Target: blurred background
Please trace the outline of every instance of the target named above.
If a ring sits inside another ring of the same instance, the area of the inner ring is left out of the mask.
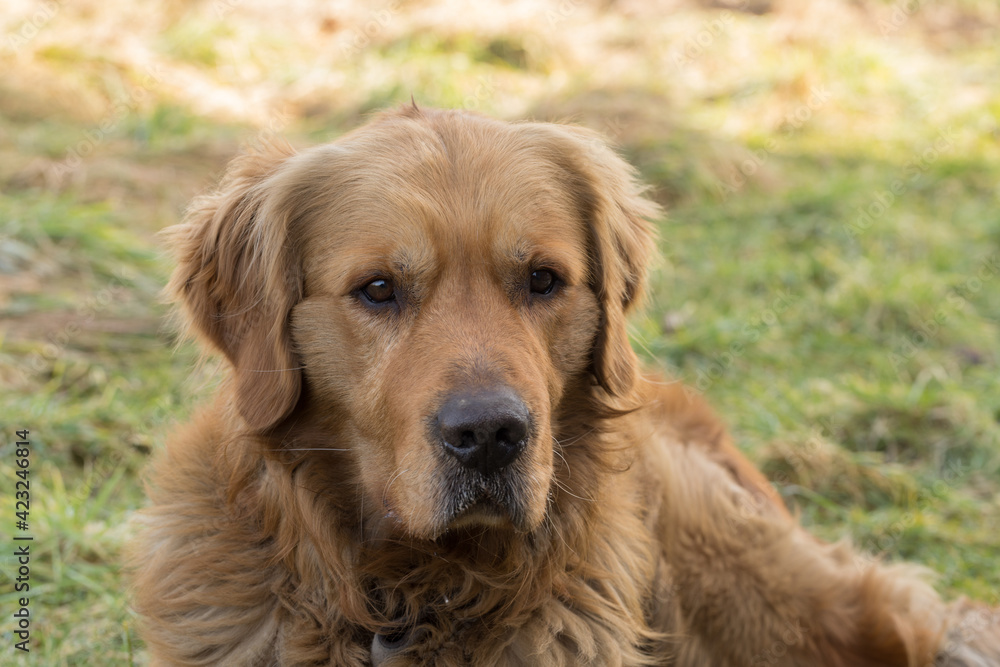
[[[32,650],[18,665],[142,665],[147,661],[128,608],[119,562],[130,514],[143,503],[140,470],[174,423],[211,390],[216,373],[166,323],[158,294],[171,268],[154,234],[179,219],[191,197],[211,186],[239,147],[281,134],[299,147],[334,139],[379,109],[404,103],[463,108],[505,118],[577,122],[603,132],[641,171],[667,212],[660,224],[662,258],[653,276],[648,312],[633,320],[632,339],[648,363],[705,394],[725,415],[741,448],[766,471],[806,524],[824,539],[850,538],[873,557],[916,560],[939,573],[938,589],[998,603],[1000,556],[1000,6],[991,0],[567,0],[464,3],[439,0],[352,2],[229,0],[5,0],[0,15],[0,449],[0,536],[12,545],[15,429],[31,430]],[[12,664],[13,558],[0,557],[1,662]]]

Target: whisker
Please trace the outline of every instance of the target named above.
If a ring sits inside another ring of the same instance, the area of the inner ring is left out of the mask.
[[[306,368],[305,366],[301,366],[297,367],[286,368],[276,369],[240,369],[247,372],[258,373],[269,373],[291,371],[298,370],[302,370]]]
[[[584,497],[576,494],[572,492],[566,484],[554,477],[553,478],[553,483],[560,489],[567,494],[579,500],[586,502],[596,502],[595,498]]]
[[[565,456],[562,452],[558,442],[554,437],[553,439],[557,446],[553,450],[556,455],[562,460],[566,468],[567,472],[567,480],[571,479],[572,475],[571,468],[568,461]]]
[[[277,448],[270,448],[269,451],[320,451],[343,452],[348,452],[353,450],[350,448],[290,448],[279,447]]]
[[[393,483],[406,472],[409,472],[409,468],[403,470],[402,466],[407,458],[414,452],[412,450],[405,455],[400,462],[400,466],[383,490],[382,497],[383,505],[386,505],[387,501],[387,497]]]
[[[360,498],[359,507],[359,517],[358,515],[359,530],[362,535],[364,535],[364,522],[365,516],[364,509],[365,493],[357,493],[358,497]],[[360,481],[357,484],[358,489],[360,490]]]
[[[641,350],[645,351],[649,356],[655,358],[656,354],[652,351],[644,337],[638,334],[633,325],[628,327],[631,340],[635,342],[639,346]]]
[[[590,429],[583,433],[565,441],[566,442],[561,442],[553,436],[553,440],[561,447],[567,447],[575,443],[581,439],[587,436],[596,431],[596,427],[591,427]]]
[[[674,385],[681,384],[681,380],[675,379],[664,381],[652,380],[647,377],[643,377],[646,383],[658,386],[670,386]]]

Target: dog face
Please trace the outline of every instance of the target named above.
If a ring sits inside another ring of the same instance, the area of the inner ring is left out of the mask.
[[[194,326],[232,362],[237,409],[248,430],[264,433],[293,418],[319,424],[328,448],[346,450],[359,478],[362,502],[381,507],[396,529],[415,538],[433,538],[459,526],[503,526],[527,533],[543,522],[551,487],[558,478],[559,416],[571,401],[594,392],[621,396],[631,388],[635,362],[625,331],[625,315],[638,298],[653,237],[645,220],[656,211],[641,195],[630,169],[594,136],[580,129],[541,124],[507,124],[468,114],[410,109],[385,115],[334,143],[297,154],[285,150],[243,157],[233,164],[218,193],[202,199],[173,235],[181,264],[170,286],[185,304]]]
[[[364,488],[374,490],[388,512],[412,533],[431,536],[452,525],[473,522],[510,522],[526,530],[540,523],[552,474],[551,413],[562,396],[566,380],[584,373],[599,323],[596,297],[588,288],[586,235],[570,193],[552,185],[560,178],[556,167],[542,163],[521,145],[503,153],[475,151],[476,138],[436,137],[429,128],[418,134],[381,129],[340,145],[343,162],[333,167],[331,190],[340,194],[333,206],[306,223],[304,253],[305,297],[292,309],[292,337],[304,363],[307,381],[346,421],[345,430],[359,461]],[[378,152],[378,143],[394,146],[392,151]]]

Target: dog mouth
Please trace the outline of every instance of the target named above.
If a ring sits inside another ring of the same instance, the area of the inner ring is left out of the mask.
[[[518,475],[513,470],[499,477],[468,476],[464,479],[454,480],[449,486],[444,521],[445,531],[461,528],[476,527],[512,528],[520,532],[525,532],[530,529],[524,499],[528,497],[528,491]]]
[[[405,494],[381,492],[383,526],[394,533],[425,540],[437,540],[454,531],[488,529],[525,534],[532,532],[542,520],[549,495],[545,474],[531,471],[532,461],[519,462],[499,472],[485,475],[474,469],[466,468],[445,456],[436,461],[433,487],[423,487],[422,492],[400,483],[405,479],[397,474],[395,489],[409,489]]]
[[[497,527],[510,524],[515,524],[518,515],[509,507],[485,495],[471,502],[458,505],[452,512],[452,516],[448,523],[449,528],[461,528],[479,525]]]

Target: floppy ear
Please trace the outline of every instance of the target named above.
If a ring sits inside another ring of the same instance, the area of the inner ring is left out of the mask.
[[[289,312],[301,296],[301,277],[288,247],[288,226],[291,213],[275,182],[283,164],[294,153],[290,147],[272,145],[240,156],[231,162],[217,190],[195,200],[184,222],[163,231],[179,262],[166,289],[169,295],[183,307],[192,328],[213,347],[222,352],[233,366],[238,411],[250,428],[259,431],[274,425],[294,408],[300,393],[300,371],[291,349],[288,327]]]
[[[644,293],[647,270],[655,245],[655,232],[652,222],[660,213],[659,206],[643,196],[647,187],[638,182],[636,170],[617,155],[598,134],[576,126],[552,126],[568,144],[564,146],[568,163],[564,165],[574,176],[571,186],[575,191],[581,211],[589,226],[590,244],[590,286],[597,297],[601,308],[601,324],[593,349],[593,372],[599,384],[612,395],[625,396],[632,388],[638,364],[627,335],[627,316],[640,303]]]

